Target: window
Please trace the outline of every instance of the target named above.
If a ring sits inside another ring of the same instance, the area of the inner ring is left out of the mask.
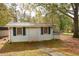
[[[44,34],[48,33],[48,28],[46,27],[43,28],[43,32]]]
[[[22,28],[17,28],[17,35],[22,35]]]
[[[41,34],[50,34],[50,27],[41,27]]]
[[[13,36],[20,35],[21,35],[25,36],[26,34],[26,28],[25,27],[21,28],[19,28],[13,27]]]

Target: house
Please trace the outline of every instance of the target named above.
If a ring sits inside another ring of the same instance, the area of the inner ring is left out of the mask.
[[[7,37],[8,37],[8,34],[5,33],[8,33],[8,27],[6,27],[0,26],[0,38]]]
[[[53,28],[51,24],[41,23],[36,23],[22,22],[11,22],[7,24],[7,25],[9,29],[9,41],[12,42],[21,42],[32,41],[36,41],[49,40],[53,39]]]

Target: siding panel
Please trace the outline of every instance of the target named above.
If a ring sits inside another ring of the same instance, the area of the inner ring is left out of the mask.
[[[54,29],[50,28],[51,29],[50,33],[51,32],[50,34],[45,34],[41,35],[41,29],[40,31],[41,28],[42,27],[38,28],[27,28],[25,29],[26,35],[22,36],[24,35],[19,35],[13,36],[13,30],[12,29],[14,28],[9,29],[11,30],[11,37],[10,37],[12,42],[20,42],[33,41],[38,41],[49,40],[53,39],[53,30]]]

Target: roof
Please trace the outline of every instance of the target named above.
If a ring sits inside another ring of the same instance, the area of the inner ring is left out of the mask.
[[[52,27],[52,25],[51,24],[43,23],[36,23],[24,22],[11,22],[9,23],[5,26],[12,27]]]
[[[8,27],[0,27],[0,30],[8,30]]]

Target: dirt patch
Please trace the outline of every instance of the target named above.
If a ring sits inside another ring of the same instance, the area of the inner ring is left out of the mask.
[[[30,56],[46,56],[50,55],[54,56],[58,56],[71,55],[71,56],[74,55],[79,55],[79,40],[75,38],[72,38],[72,36],[66,35],[60,35],[60,39],[54,40],[56,39],[52,40],[54,39],[48,41],[34,42],[27,42],[23,43],[25,42],[19,43],[10,43],[12,44],[7,43],[7,40],[0,40],[0,55],[5,55],[14,56],[12,55],[19,56],[17,55],[22,56],[27,56],[25,55]]]

